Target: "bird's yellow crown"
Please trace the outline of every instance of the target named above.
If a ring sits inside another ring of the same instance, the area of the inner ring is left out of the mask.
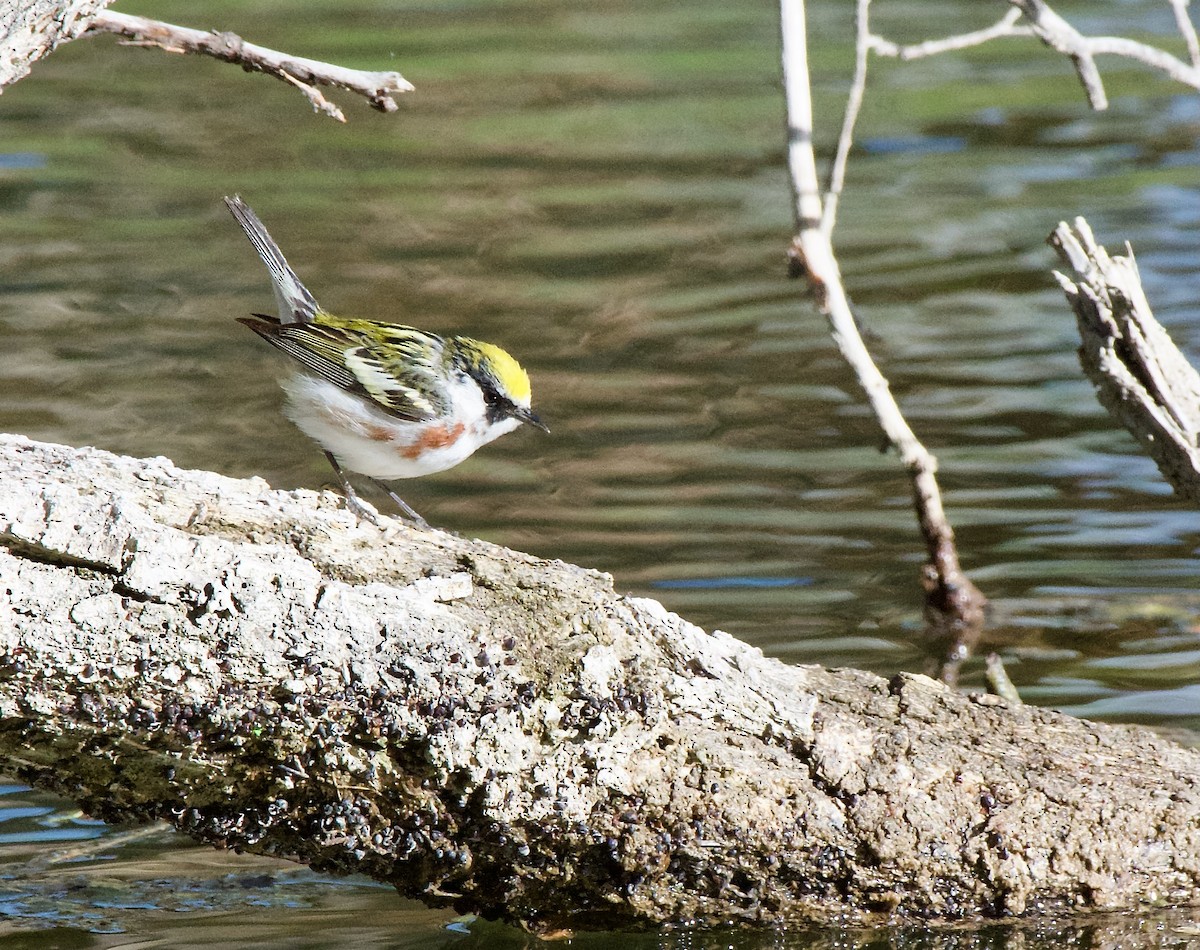
[[[531,399],[531,384],[527,373],[509,353],[500,347],[492,344],[471,340],[470,345],[471,354],[476,365],[488,371],[496,380],[502,392],[519,405],[529,407]]]

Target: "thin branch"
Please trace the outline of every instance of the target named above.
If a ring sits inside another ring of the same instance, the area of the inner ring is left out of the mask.
[[[1188,12],[1189,0],[1170,0],[1178,28],[1184,38],[1189,54],[1189,58],[1193,66],[1200,67],[1200,40],[1197,36],[1197,32]]]
[[[1093,55],[1107,54],[1116,55],[1135,60],[1164,72],[1168,77],[1190,87],[1200,89],[1200,68],[1191,66],[1169,53],[1156,47],[1122,37],[1092,37],[1085,38],[1087,46]]]
[[[298,79],[286,71],[279,74],[280,78],[290,83],[300,90],[313,106],[314,111],[322,112],[340,122],[346,122],[346,118],[340,107],[326,99],[320,91],[315,87]]]
[[[1200,41],[1187,10],[1190,0],[1169,0],[1174,12],[1177,25],[1189,51],[1190,64],[1155,46],[1121,37],[1087,37],[1040,0],[1008,0],[1012,8],[996,23],[979,31],[903,46],[876,35],[869,36],[870,47],[878,55],[908,60],[974,47],[998,38],[1035,36],[1048,46],[1072,59],[1092,109],[1101,110],[1108,108],[1107,96],[1095,59],[1099,55],[1116,55],[1140,62],[1164,73],[1173,80],[1200,90]]]
[[[1020,705],[1022,701],[1016,687],[1009,676],[999,655],[992,652],[986,659],[985,676],[989,693],[996,695],[1015,705]]]
[[[781,27],[783,43],[783,72],[787,120],[788,156],[789,171],[794,193],[797,231],[818,225],[822,217],[822,205],[812,135],[814,125],[811,93],[808,77],[806,22],[804,0],[781,0]]]
[[[956,51],[980,45],[997,38],[1010,37],[1026,37],[1035,35],[1031,28],[1015,25],[1022,15],[1020,10],[1012,8],[996,24],[981,30],[905,46],[901,46],[876,35],[870,37],[871,49],[879,55],[908,61],[952,51]]]
[[[374,109],[384,112],[394,112],[398,107],[392,94],[412,91],[414,87],[397,72],[367,72],[295,56],[245,42],[234,33],[197,30],[112,11],[98,13],[89,28],[89,32],[106,32],[125,37],[134,45],[156,47],[169,52],[201,54],[240,65],[246,70],[262,72],[290,83],[301,91],[316,110],[344,122],[346,118],[339,108],[325,99],[315,86],[324,85],[344,89],[364,97]]]
[[[1094,50],[1090,47],[1088,39],[1040,0],[1009,0],[1013,5],[1021,10],[1035,33],[1043,43],[1071,59],[1092,108],[1098,111],[1106,109],[1108,104],[1102,80],[1094,61]]]
[[[1107,99],[1099,72],[1094,61],[1095,55],[1108,54],[1134,59],[1161,71],[1181,83],[1200,90],[1200,66],[1188,64],[1163,50],[1143,43],[1119,37],[1086,37],[1040,0],[1008,0],[1015,7],[1020,9],[1032,29],[1043,43],[1072,59],[1092,107],[1097,110],[1107,109]],[[1175,6],[1177,19],[1187,20],[1187,13]],[[1189,23],[1183,34],[1195,33]]]
[[[828,232],[821,227],[822,211],[813,141],[813,116],[807,64],[804,0],[781,0],[784,83],[787,97],[788,135],[788,160],[798,225],[790,253],[794,276],[805,275],[830,325],[834,341],[854,372],[889,442],[896,447],[912,481],[914,501],[929,557],[924,569],[927,620],[931,629],[946,640],[945,667],[965,655],[968,645],[981,627],[986,599],[960,569],[952,531],[944,513],[936,477],[937,463],[908,426],[886,380],[874,362],[860,334],[841,277]]]
[[[869,9],[871,0],[857,0],[856,13],[856,46],[855,69],[834,159],[832,164],[824,211],[821,221],[821,230],[827,236],[831,235],[836,222],[837,207],[844,184],[846,166],[853,139],[853,132],[864,97],[871,42],[869,22]]]

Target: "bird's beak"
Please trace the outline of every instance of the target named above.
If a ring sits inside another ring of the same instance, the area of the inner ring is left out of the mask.
[[[529,409],[518,407],[513,411],[512,416],[521,422],[530,425],[547,433],[551,430]]]

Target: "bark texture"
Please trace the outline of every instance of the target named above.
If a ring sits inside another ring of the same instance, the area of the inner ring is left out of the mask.
[[[33,0],[26,2],[19,0],[0,0],[0,90],[28,74],[33,63],[54,50],[59,44],[75,38],[85,31],[94,15],[112,0]]]
[[[216,845],[296,858],[328,871],[368,873],[408,895],[544,930],[733,923],[774,925],[870,912],[953,917],[1200,901],[1200,755],[1139,729],[1098,725],[991,697],[962,695],[923,677],[785,666],[725,634],[707,634],[651,601],[617,595],[606,575],[442,533],[357,521],[332,494],[274,491],[264,482],[180,470],[164,459],[136,460],[5,436],[0,451],[0,765],[106,819],[159,818]]]
[[[1096,386],[1098,398],[1111,415],[1134,435],[1179,496],[1200,505],[1200,376],[1154,317],[1144,293],[1133,255],[1113,257],[1097,243],[1085,219],[1079,216],[1072,226],[1062,221],[1048,239],[1074,273],[1074,281],[1061,273],[1055,273],[1075,313],[1081,340],[1079,355],[1084,371]]]

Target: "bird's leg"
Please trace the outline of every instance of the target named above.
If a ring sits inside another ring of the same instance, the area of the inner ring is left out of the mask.
[[[356,516],[366,519],[378,527],[379,523],[376,512],[361,501],[333,454],[326,450],[325,455],[337,475],[346,498],[347,506]]]
[[[375,511],[361,501],[333,454],[326,450],[325,454],[338,477],[347,500],[347,506],[359,516],[364,518],[379,526]],[[384,483],[376,479],[370,480],[386,493],[416,527],[427,529],[431,526],[421,516]]]
[[[426,529],[430,527],[427,521],[402,499],[387,485],[381,481],[376,479],[371,479],[381,490],[385,492],[401,510],[417,527]]]

